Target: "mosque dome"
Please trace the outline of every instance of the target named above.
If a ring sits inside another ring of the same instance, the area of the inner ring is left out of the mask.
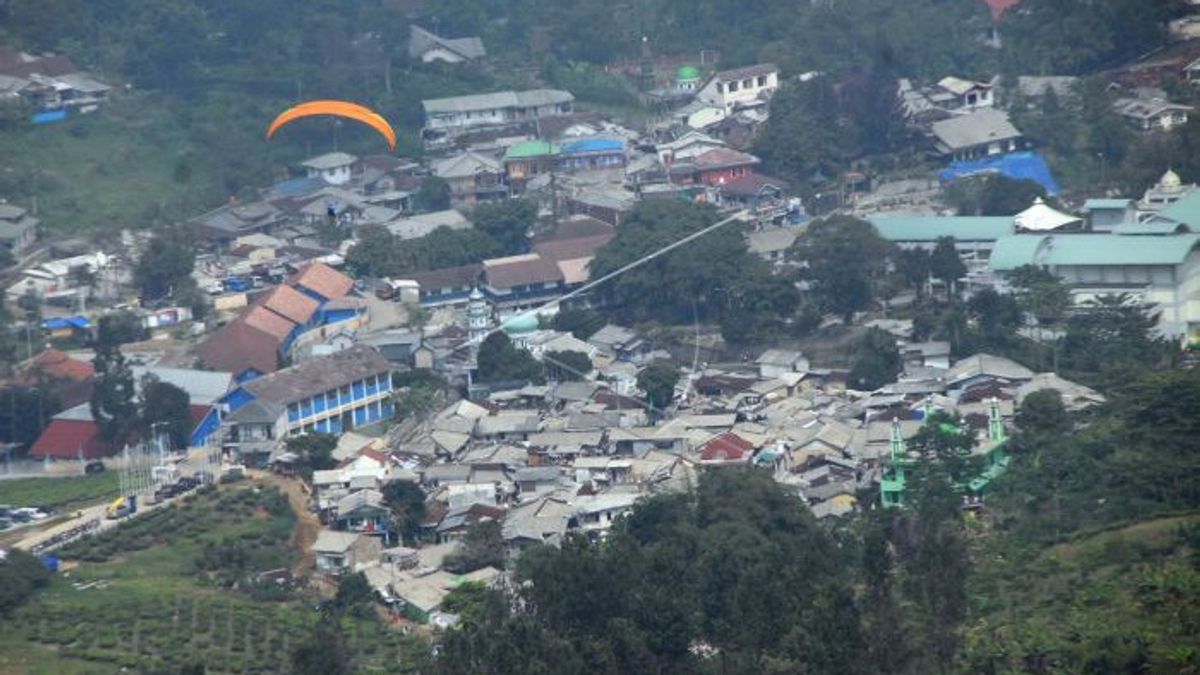
[[[1169,169],[1166,173],[1164,173],[1159,183],[1162,188],[1178,188],[1182,186],[1182,181],[1179,175],[1174,171]]]
[[[528,334],[538,330],[540,324],[537,314],[530,312],[526,312],[515,316],[503,321],[502,328],[507,335],[511,336]]]
[[[677,80],[683,81],[692,80],[697,80],[701,77],[700,72],[696,67],[689,65],[684,65],[677,70]]]

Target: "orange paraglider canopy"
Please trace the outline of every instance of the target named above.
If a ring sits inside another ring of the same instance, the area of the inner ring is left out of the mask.
[[[395,150],[397,139],[396,133],[386,119],[376,112],[364,106],[350,102],[334,100],[318,100],[302,103],[286,110],[274,119],[269,126],[266,135],[268,139],[281,127],[297,119],[308,117],[331,115],[356,120],[373,128],[386,139],[391,150]]]

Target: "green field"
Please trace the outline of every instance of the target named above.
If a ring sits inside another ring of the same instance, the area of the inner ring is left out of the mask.
[[[39,506],[51,507],[64,511],[89,505],[115,498],[119,490],[119,477],[117,472],[106,472],[94,475],[56,478],[43,477],[0,480],[0,503],[16,507]]]
[[[306,591],[281,591],[273,585],[253,582],[256,572],[291,565],[296,556],[287,543],[295,520],[283,495],[274,488],[248,484],[184,498],[184,504],[161,509],[132,520],[105,534],[61,550],[64,559],[77,559],[79,564],[53,580],[50,587],[0,625],[0,673],[44,673],[175,672],[201,662],[212,673],[287,673],[290,651],[307,639],[318,616],[313,609],[318,597]],[[424,647],[379,623],[346,617],[343,623],[346,640],[363,672],[407,672]],[[102,585],[80,590],[72,584],[100,581]]]

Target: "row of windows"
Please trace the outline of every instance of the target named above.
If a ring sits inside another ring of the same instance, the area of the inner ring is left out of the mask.
[[[394,407],[391,401],[377,401],[352,409],[348,418],[341,413],[303,425],[301,430],[308,433],[318,432],[323,433],[339,434],[354,428],[375,423],[390,418],[394,415]]]
[[[755,78],[747,78],[740,81],[732,81],[724,84],[717,82],[717,89],[718,93],[728,92],[729,93],[737,92],[739,88],[744,89],[759,88],[767,86],[768,76],[764,75]]]
[[[332,389],[328,391],[300,401],[288,404],[287,408],[288,420],[292,422],[341,406],[366,397],[391,390],[392,386],[390,373],[383,373],[367,377],[336,389]]]

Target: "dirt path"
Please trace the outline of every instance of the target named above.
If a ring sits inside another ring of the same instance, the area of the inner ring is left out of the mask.
[[[306,485],[299,479],[282,477],[271,473],[259,471],[249,471],[250,477],[263,480],[281,489],[286,495],[297,522],[289,544],[299,551],[300,555],[292,570],[293,576],[309,576],[315,567],[315,555],[312,549],[321,527],[319,519],[308,509],[309,495]]]

